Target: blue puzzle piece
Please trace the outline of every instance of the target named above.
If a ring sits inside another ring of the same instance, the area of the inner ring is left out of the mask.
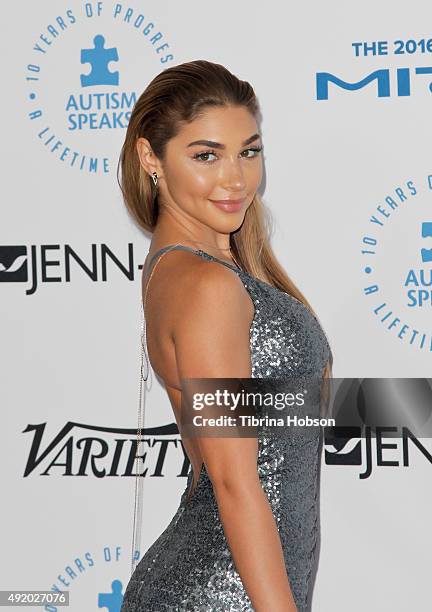
[[[423,238],[428,237],[432,237],[432,222],[423,222],[422,225],[422,236]]]
[[[91,72],[87,75],[81,74],[80,77],[82,87],[98,85],[119,85],[119,72],[110,72],[108,69],[108,63],[112,61],[118,61],[118,53],[115,47],[107,49],[104,48],[105,38],[99,34],[94,37],[93,41],[94,45],[94,49],[81,49],[81,63],[90,63],[92,68]]]
[[[422,248],[421,251],[422,262],[427,263],[432,263],[432,249],[426,249]]]
[[[105,607],[109,612],[120,612],[121,605],[123,600],[122,587],[122,582],[118,580],[114,580],[111,585],[112,589],[112,593],[99,593],[98,600],[98,607],[101,608]]]
[[[422,222],[422,238],[432,238],[432,222]],[[432,262],[432,249],[421,248],[421,254],[422,262],[427,263]]]

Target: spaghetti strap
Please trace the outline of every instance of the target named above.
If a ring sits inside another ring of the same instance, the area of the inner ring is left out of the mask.
[[[168,251],[177,249],[181,250],[185,250],[208,259],[217,261],[228,267],[237,271],[241,271],[241,269],[236,266],[218,258],[200,249],[194,249],[188,246],[180,244],[176,244],[163,247],[154,253],[148,265],[148,270],[150,274],[153,264],[158,257]]]
[[[159,256],[168,251],[171,250],[177,249],[191,251],[195,253],[197,252],[192,248],[185,245],[175,244],[173,245],[168,245],[164,247],[163,247],[154,253],[148,265],[148,269],[150,273],[153,265],[153,264]]]

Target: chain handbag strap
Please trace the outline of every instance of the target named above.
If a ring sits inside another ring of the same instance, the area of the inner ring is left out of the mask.
[[[142,521],[143,478],[139,474],[139,461],[143,444],[142,435],[142,431],[144,427],[147,384],[151,371],[148,357],[146,351],[146,324],[143,304],[141,300],[141,340],[139,388],[137,439],[135,463],[135,485],[134,506],[133,527],[131,561],[131,576],[136,567],[141,546]],[[147,364],[144,370],[144,360]]]
[[[142,432],[144,428],[145,416],[146,397],[148,388],[148,380],[152,381],[151,372],[151,368],[146,349],[147,342],[145,310],[149,284],[158,263],[165,253],[155,262],[148,279],[144,297],[144,302],[141,298],[141,345],[140,366],[139,389],[137,437],[135,464],[135,485],[134,508],[131,559],[131,574],[132,576],[138,562],[138,556],[141,548],[143,517],[143,478],[139,474],[139,459],[142,442]],[[144,360],[147,364],[144,370]]]

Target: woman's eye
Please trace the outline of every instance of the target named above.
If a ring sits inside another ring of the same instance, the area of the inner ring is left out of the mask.
[[[207,151],[193,155],[193,159],[206,163],[212,163],[216,160],[208,158],[212,155],[217,157],[215,152],[211,151]],[[258,153],[262,150],[262,147],[256,147],[255,148],[251,148],[244,150],[241,154],[243,158],[250,159],[257,157]],[[248,153],[250,152],[254,153],[251,155],[244,155],[244,153]]]
[[[244,153],[246,152],[253,152],[253,155],[248,156],[248,158],[252,158],[257,156],[258,154],[262,149],[262,147],[257,147],[253,148],[250,148],[244,151]]]
[[[208,162],[213,160],[211,160],[202,158],[205,156],[214,155],[215,155],[213,152],[209,151],[207,152],[205,152],[197,154],[194,157],[194,159],[198,159],[199,161]]]

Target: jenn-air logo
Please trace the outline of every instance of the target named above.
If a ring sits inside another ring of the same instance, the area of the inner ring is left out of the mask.
[[[432,455],[429,451],[408,428],[387,427],[377,428],[373,434],[370,427],[366,427],[362,434],[360,428],[348,428],[344,433],[334,437],[326,435],[325,440],[325,464],[336,466],[360,466],[363,471],[359,472],[359,479],[368,479],[375,467],[390,467],[394,468],[409,467],[412,453],[423,456],[426,461],[432,466]],[[388,439],[394,433],[394,438]]]
[[[0,282],[28,282],[28,262],[27,247],[22,245],[17,246],[0,246]]]
[[[49,435],[46,430],[48,423],[29,424],[22,432],[32,437],[23,476],[50,476],[91,477],[96,478],[136,476],[136,457],[140,458],[138,472],[142,477],[161,477],[166,475],[168,469],[172,471],[174,463],[177,467],[173,475],[186,478],[190,464],[175,423],[143,429],[142,434],[142,445],[138,454],[137,429],[116,428],[73,422],[68,422],[56,433]]]
[[[357,466],[363,471],[359,471],[359,479],[369,478],[374,467],[409,467],[412,453],[423,456],[426,461],[432,465],[431,443],[432,437],[432,380],[421,378],[390,378],[338,379],[330,379],[331,414],[336,418],[336,426],[324,429],[325,464],[336,466]],[[420,439],[428,441],[421,444]]]
[[[68,244],[22,245],[6,245],[0,246],[0,282],[7,283],[28,283],[25,292],[29,296],[35,293],[41,284],[71,282],[80,277],[85,277],[91,282],[107,282],[112,274],[120,275],[129,281],[134,281],[138,272],[142,268],[142,264],[135,264],[133,244],[129,243],[122,250],[115,251],[104,243],[93,244],[78,249]]]

